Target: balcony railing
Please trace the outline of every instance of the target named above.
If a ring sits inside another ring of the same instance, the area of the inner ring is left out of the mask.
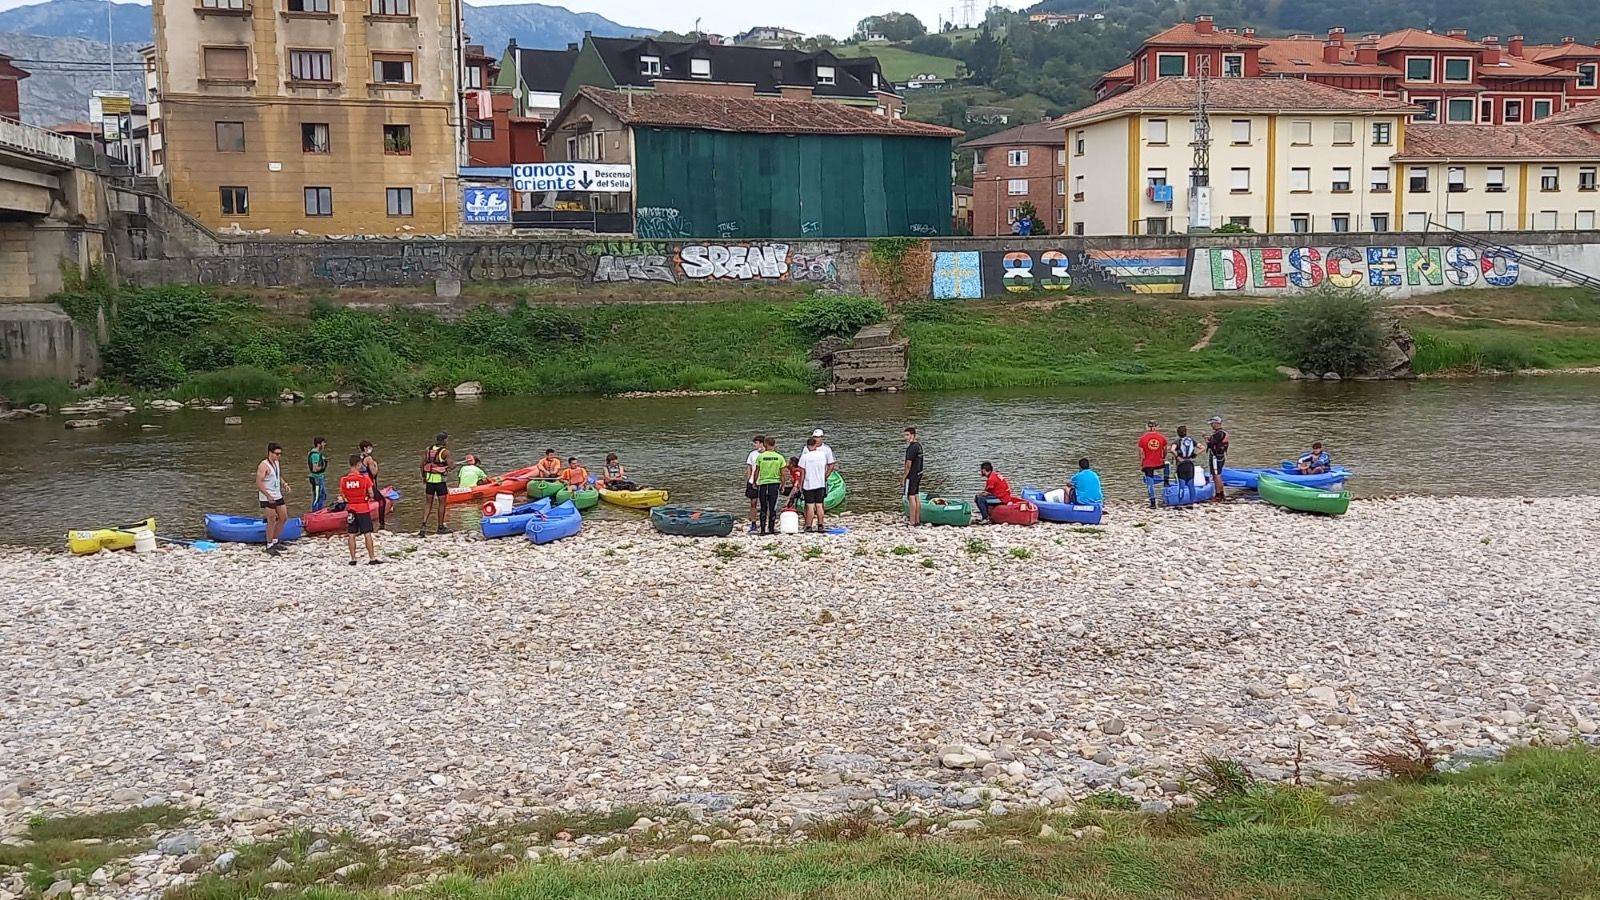
[[[49,158],[71,165],[77,164],[78,159],[75,138],[7,119],[0,119],[0,148],[23,151],[30,154]]]

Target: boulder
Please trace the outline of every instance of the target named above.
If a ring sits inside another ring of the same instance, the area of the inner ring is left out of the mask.
[[[242,426],[244,420],[239,416],[228,416],[223,418],[223,424],[226,426]]]
[[[1300,370],[1296,368],[1288,366],[1278,366],[1276,371],[1291,380],[1299,380],[1304,377]]]
[[[453,392],[455,397],[460,398],[475,398],[483,396],[485,392],[481,382],[475,381],[468,381],[457,385]]]
[[[112,421],[108,418],[85,418],[83,419],[72,419],[65,422],[66,429],[81,429],[102,427]]]

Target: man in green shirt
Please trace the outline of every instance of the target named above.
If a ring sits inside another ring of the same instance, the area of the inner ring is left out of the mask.
[[[325,479],[327,468],[327,462],[325,454],[326,444],[325,438],[319,436],[313,438],[313,447],[309,452],[307,458],[311,491],[311,512],[317,512],[324,508],[327,498]]]
[[[759,534],[768,535],[777,533],[776,521],[781,475],[787,460],[775,450],[775,438],[768,436],[762,442],[762,450],[755,459],[757,497],[759,505]]]
[[[465,458],[465,464],[460,468],[458,476],[458,487],[463,488],[471,488],[488,481],[498,481],[487,474],[481,467],[479,458],[474,454],[468,454]]]

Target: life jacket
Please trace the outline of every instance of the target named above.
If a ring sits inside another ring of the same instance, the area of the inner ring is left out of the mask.
[[[1179,439],[1175,447],[1174,453],[1179,460],[1188,461],[1195,459],[1198,454],[1198,445],[1192,437],[1186,436]]]
[[[422,468],[425,481],[429,483],[443,483],[445,474],[448,470],[448,466],[443,462],[442,458],[445,448],[439,445],[432,445],[427,452],[426,460]]]

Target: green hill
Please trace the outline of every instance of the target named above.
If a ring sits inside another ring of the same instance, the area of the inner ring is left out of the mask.
[[[904,82],[919,74],[931,73],[946,79],[956,79],[964,74],[962,63],[954,59],[913,52],[902,47],[889,44],[857,44],[832,48],[837,55],[848,57],[874,56],[878,58],[885,77],[896,83]]]

